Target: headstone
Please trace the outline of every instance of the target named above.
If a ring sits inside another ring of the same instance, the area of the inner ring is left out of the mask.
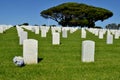
[[[54,28],[55,27],[51,27],[51,32],[54,33],[56,32]]]
[[[95,36],[98,36],[99,32],[96,28],[95,31]]]
[[[67,31],[68,30],[64,29],[62,31],[62,36],[63,38],[67,38]]]
[[[107,44],[113,44],[113,35],[112,34],[108,34],[107,37]]]
[[[120,34],[117,30],[115,33],[115,39],[119,39],[119,34]]]
[[[47,31],[45,28],[43,29],[41,29],[41,37],[46,37]]]
[[[103,33],[102,31],[99,31],[99,39],[103,39],[104,34]]]
[[[36,27],[32,26],[31,31],[34,32],[35,32],[35,28]]]
[[[22,45],[24,40],[26,40],[28,37],[28,33],[24,31],[21,31],[19,39],[19,44]]]
[[[0,29],[0,33],[3,33],[3,27],[1,25]]]
[[[94,58],[95,50],[95,42],[94,41],[86,40],[87,41],[83,41],[82,44],[82,62],[94,62]]]
[[[38,41],[34,39],[26,39],[28,40],[24,40],[23,47],[23,53],[24,63],[27,64],[37,64],[38,62]]]
[[[19,38],[24,30],[20,27],[18,26],[17,26],[16,27],[18,35]]]
[[[81,33],[81,38],[86,38],[86,33],[85,29],[82,28]]]
[[[39,34],[39,26],[35,26],[35,34]]]
[[[55,45],[59,45],[60,43],[60,33],[56,32],[54,33],[52,33],[52,44]]]
[[[71,34],[72,33],[73,33],[78,30],[78,27],[74,28],[75,27],[70,27],[69,29]]]

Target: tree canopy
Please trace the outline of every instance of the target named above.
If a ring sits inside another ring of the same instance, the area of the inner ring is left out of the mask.
[[[30,24],[28,23],[24,23],[19,25],[20,26],[23,26],[21,25],[27,26]]]
[[[57,22],[58,22],[59,25],[66,26],[79,26],[83,27],[85,26],[89,27],[93,27],[95,26],[95,22],[99,20],[104,21],[105,19],[109,19],[108,18],[113,16],[113,13],[110,11],[106,9],[92,6],[90,5],[88,5],[81,3],[67,2],[69,3],[64,3],[57,6],[52,7],[46,10],[44,10],[40,13],[42,17],[46,18],[47,19],[49,18],[55,20]]]
[[[120,24],[112,23],[107,25],[106,24],[106,29],[119,29],[120,25]]]

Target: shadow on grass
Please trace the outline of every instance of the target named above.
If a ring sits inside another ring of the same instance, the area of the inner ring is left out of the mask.
[[[44,59],[42,58],[38,58],[38,63],[42,61]]]

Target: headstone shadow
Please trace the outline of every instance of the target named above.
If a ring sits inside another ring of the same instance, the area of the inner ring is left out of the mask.
[[[44,59],[42,58],[38,58],[38,63],[42,61]]]

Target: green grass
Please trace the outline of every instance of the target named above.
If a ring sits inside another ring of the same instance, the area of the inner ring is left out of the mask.
[[[3,34],[0,34],[0,80],[119,80],[120,78],[120,40],[114,40],[114,44],[111,45],[107,45],[106,42],[106,38],[100,40],[99,38],[88,32],[87,33],[87,38],[85,39],[81,39],[81,31],[79,30],[71,34],[68,31],[68,38],[61,38],[61,45],[52,45],[51,36],[51,32],[49,31],[46,38],[41,38],[39,33],[39,35],[34,34],[33,32],[27,31],[30,38],[38,40],[39,44],[38,43],[39,48],[38,50],[39,56],[37,56],[41,59],[42,59],[38,64],[26,65],[23,67],[18,67],[14,65],[12,60],[14,56],[22,56],[22,46],[19,45],[19,41],[15,27],[12,27]],[[91,40],[95,41],[96,46],[95,49],[95,62],[93,63],[82,63],[81,60],[81,44],[83,40]]]

